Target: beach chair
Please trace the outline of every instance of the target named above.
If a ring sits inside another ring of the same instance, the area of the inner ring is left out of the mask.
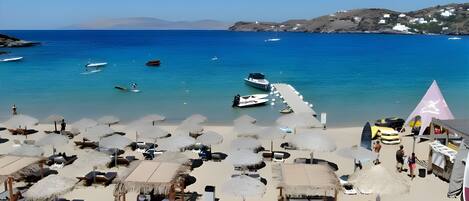
[[[75,145],[79,147],[81,149],[87,148],[91,148],[93,149],[98,147],[97,143],[96,142],[86,141],[74,141]]]
[[[203,194],[202,199],[204,201],[215,201],[215,186],[205,186],[205,190]]]
[[[275,162],[284,162],[285,158],[284,160],[284,153],[276,152],[275,153],[274,151],[272,160]]]
[[[96,174],[95,181],[96,183],[100,183],[105,185],[106,186],[107,186],[112,183],[112,182],[117,176],[117,172],[107,172],[106,174],[102,175],[103,174],[97,175]]]
[[[14,139],[13,142],[13,147],[18,147],[22,145],[21,141],[17,139]]]
[[[117,161],[116,160],[114,156],[113,156],[111,161],[108,165],[108,168],[111,168],[115,166],[117,162],[117,165],[122,165],[126,166],[130,165],[130,163],[136,160],[139,160],[134,156],[126,156],[125,158],[123,157],[117,157]]]

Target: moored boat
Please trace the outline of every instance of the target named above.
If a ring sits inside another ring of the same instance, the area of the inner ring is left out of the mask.
[[[261,73],[250,73],[247,78],[244,79],[246,84],[255,88],[257,88],[265,91],[269,91],[270,89],[270,84],[268,80],[266,78],[265,80],[265,75]]]
[[[152,66],[159,67],[161,63],[161,61],[159,60],[151,60],[147,62],[146,65],[147,66]]]
[[[107,65],[109,63],[104,62],[100,62],[102,63],[89,63],[84,66],[86,67],[102,67]]]
[[[257,95],[252,95],[242,96],[236,95],[234,98],[232,107],[251,107],[256,106],[263,105],[268,102],[268,99],[264,99],[269,95],[259,94],[255,94]]]
[[[23,59],[23,57],[16,57],[12,58],[9,58],[0,60],[3,62],[14,62],[19,61]]]

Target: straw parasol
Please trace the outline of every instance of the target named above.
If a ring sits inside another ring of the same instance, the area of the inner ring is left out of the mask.
[[[27,115],[20,114],[18,115],[13,115],[10,119],[5,122],[3,122],[3,125],[9,128],[13,128],[11,129],[18,128],[23,128],[25,129],[29,127],[32,127],[38,124],[39,121],[35,118]]]
[[[273,151],[273,140],[282,139],[285,137],[285,133],[280,130],[279,128],[275,127],[268,127],[260,130],[256,137],[259,139],[264,140],[270,140],[271,142],[271,149],[269,150]]]
[[[118,117],[109,115],[108,116],[104,116],[98,119],[98,123],[103,124],[110,126],[113,124],[115,124],[119,123],[120,119]]]
[[[337,147],[333,139],[332,139],[328,136],[325,134],[317,133],[313,133],[309,131],[305,133],[300,133],[295,135],[290,142],[298,149],[311,151],[311,163],[313,163],[313,153],[316,152],[330,152],[335,151]]]
[[[234,124],[236,125],[237,124],[241,124],[248,123],[252,124],[256,123],[256,119],[248,115],[243,115],[234,120]]]
[[[56,146],[60,146],[68,143],[69,139],[63,135],[57,134],[48,134],[48,135],[42,138],[36,142],[36,145],[41,146],[47,146],[49,145],[53,147],[53,153],[55,156],[55,148]]]
[[[206,131],[200,136],[196,139],[197,141],[198,142],[204,145],[209,146],[213,145],[220,144],[223,142],[223,136],[215,132],[211,131]]]
[[[175,134],[180,135],[197,134],[203,132],[203,128],[199,123],[191,122],[184,122],[177,127],[175,131]]]
[[[258,135],[261,131],[262,130],[259,126],[249,123],[243,122],[245,123],[239,123],[234,125],[234,132],[238,134],[236,135],[239,137],[254,137]]]
[[[88,152],[83,153],[85,154],[80,154],[80,157],[72,164],[78,168],[74,168],[76,169],[88,169],[96,167],[106,168],[107,164],[111,162],[111,157],[108,155],[101,152],[94,151],[90,151]]]
[[[57,128],[57,123],[62,121],[63,119],[64,121],[64,117],[60,115],[55,114],[48,116],[45,120],[45,122],[49,123],[53,123],[54,125],[54,131],[55,131],[59,130]]]
[[[150,139],[157,140],[155,139],[162,138],[168,136],[169,132],[162,129],[158,127],[154,126],[145,126],[135,129],[136,133],[137,134],[139,138]]]
[[[410,192],[410,184],[399,175],[393,172],[390,172],[380,165],[376,165],[369,168],[358,171],[350,176],[349,181],[357,187],[359,191],[364,193],[387,194],[402,194]]]
[[[253,151],[261,147],[261,143],[257,140],[256,139],[243,137],[244,138],[238,138],[232,141],[231,144],[231,148],[235,150],[243,150],[241,149]]]
[[[159,146],[161,150],[174,151],[179,151],[194,144],[195,144],[195,139],[191,137],[187,136],[171,136],[173,137],[166,138],[159,141]]]
[[[97,141],[101,138],[114,133],[114,130],[107,126],[103,125],[98,125],[86,129],[81,134],[83,138],[87,138],[88,140]]]
[[[75,179],[64,177],[52,174],[42,179],[38,182],[31,186],[23,195],[27,200],[49,200],[58,196],[66,193],[71,191],[74,187],[76,183]]]
[[[145,116],[138,120],[140,120],[146,122],[152,123],[152,125],[155,125],[156,122],[160,122],[165,120],[167,118],[163,116],[158,114],[150,114]]]
[[[118,135],[113,135],[101,139],[99,142],[99,146],[102,147],[110,149],[118,149],[122,150],[123,149],[127,146],[133,142],[129,139],[125,137]],[[118,151],[116,151],[115,154],[115,158],[116,168],[117,166],[117,155]]]
[[[343,148],[338,150],[337,153],[339,155],[346,158],[355,159],[360,161],[363,162],[371,160],[375,160],[377,158],[377,154],[371,151],[360,146],[355,145],[355,146]]]
[[[306,113],[293,113],[289,114],[283,115],[276,120],[276,123],[281,126],[284,127],[293,128],[291,129],[300,128],[310,128],[320,126],[320,122],[311,115],[312,114]]]
[[[257,179],[255,179],[245,175],[241,175],[239,176],[233,177],[225,183],[222,187],[222,191],[227,194],[238,197],[242,197],[244,201],[247,197],[254,197],[259,198],[263,196],[266,190],[266,186]]]
[[[21,146],[15,149],[8,154],[22,156],[42,156],[44,153],[44,151],[39,147],[35,145],[22,144]]]
[[[196,114],[192,115],[185,119],[182,123],[182,124],[187,123],[193,123],[197,124],[204,123],[206,120],[207,122],[207,117],[204,116],[200,114]]]
[[[84,119],[80,119],[80,120],[73,123],[72,123],[71,127],[75,129],[78,129],[80,132],[83,131],[88,128],[96,126],[98,123],[98,122],[92,119],[86,118],[82,118]]]
[[[259,154],[253,153],[252,151],[246,150],[235,150],[237,151],[233,151],[228,155],[227,160],[231,163],[236,167],[243,167],[255,165],[262,163],[262,156]]]

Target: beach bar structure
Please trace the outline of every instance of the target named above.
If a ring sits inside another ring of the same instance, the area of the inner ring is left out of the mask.
[[[314,122],[315,127],[320,127],[322,126],[320,122],[317,118],[317,113],[306,103],[302,99],[297,91],[291,85],[282,83],[275,83],[277,84],[272,84],[272,85],[276,91],[278,91],[280,95],[288,106],[291,108],[294,113],[301,114],[306,114],[310,115],[315,122],[315,124]]]
[[[273,166],[272,165],[273,178],[278,180],[279,183],[277,187],[279,190],[279,201],[282,201],[292,199],[310,199],[314,198],[316,200],[322,199],[323,200],[337,200],[337,195],[340,188],[340,183],[337,176],[330,167],[323,165],[299,164],[282,164]]]
[[[12,155],[4,155],[0,157],[0,182],[5,183],[5,191],[8,191],[8,196],[10,201],[14,201],[18,200],[15,194],[13,187],[13,183],[14,179],[22,175],[39,170],[41,170],[41,174],[43,171],[43,164],[45,159],[42,157],[18,156]]]
[[[130,173],[121,180],[116,186],[114,193],[114,195],[118,201],[125,201],[126,192],[133,191],[144,193],[149,193],[153,191],[154,194],[159,194],[167,196],[170,201],[176,200],[176,191],[179,189],[182,193],[181,199],[184,200],[184,181],[182,175],[187,171],[188,167],[182,164],[177,163],[153,161],[146,160],[144,161],[140,161],[134,169],[130,170]]]

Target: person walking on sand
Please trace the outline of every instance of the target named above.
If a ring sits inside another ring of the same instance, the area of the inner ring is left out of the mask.
[[[396,155],[396,167],[398,171],[398,172],[402,172],[404,163],[404,154],[405,156],[404,150],[404,146],[402,145],[401,144],[399,150],[397,150]]]
[[[62,119],[61,126],[61,132],[65,131],[66,127],[66,123],[65,123],[64,119]]]
[[[12,106],[12,113],[13,115],[17,115],[17,108],[15,104]]]
[[[409,175],[411,178],[412,181],[415,176],[416,163],[417,157],[416,158],[415,153],[412,153],[410,157],[409,155],[408,162],[410,174]]]
[[[376,141],[373,146],[373,150],[377,155],[377,157],[375,161],[374,162],[375,166],[376,165],[380,164],[379,157],[380,155],[381,145],[379,141]]]

